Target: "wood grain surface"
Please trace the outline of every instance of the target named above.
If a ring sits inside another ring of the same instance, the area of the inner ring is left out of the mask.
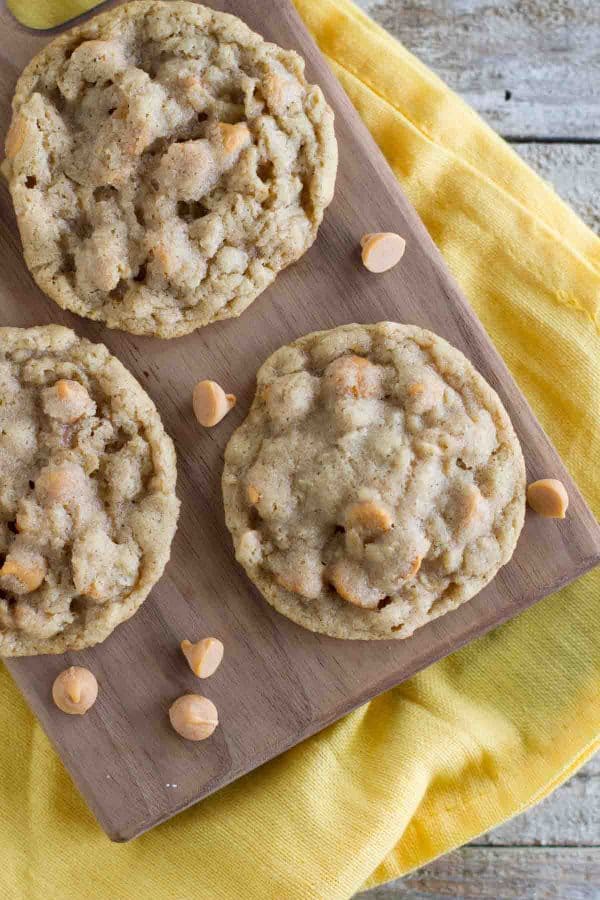
[[[438,900],[458,897],[464,900],[597,900],[600,895],[600,857],[592,850],[584,847],[570,848],[563,847],[541,848],[486,848],[467,846],[391,884],[384,884],[364,894],[356,895],[363,900]]]
[[[598,52],[598,35],[600,28],[600,3],[594,0],[408,0],[358,0],[358,4],[370,13],[376,21],[402,41],[404,45],[437,73],[508,140],[561,139],[587,141],[600,139],[600,56]]]
[[[340,162],[336,195],[315,245],[299,263],[279,276],[274,285],[238,320],[218,324],[174,342],[135,338],[63,313],[35,287],[24,266],[10,200],[4,185],[0,197],[0,254],[4,265],[0,291],[3,324],[26,325],[57,321],[94,340],[102,340],[133,371],[152,396],[177,447],[182,515],[167,573],[137,615],[100,646],[78,654],[11,661],[8,666],[95,815],[113,840],[129,840],[312,734],[356,706],[515,614],[600,561],[600,530],[491,344],[452,280],[434,246],[360,120],[313,45],[288,0],[272,5],[266,20],[262,0],[235,0],[212,5],[237,13],[267,37],[299,50],[308,60],[308,77],[320,83],[335,110]],[[224,526],[220,488],[223,449],[232,431],[243,418],[252,394],[256,368],[273,349],[308,331],[353,321],[366,322],[384,319],[411,322],[434,329],[464,351],[498,391],[507,406],[523,446],[530,480],[549,473],[566,481],[572,502],[567,520],[554,523],[529,514],[514,559],[477,598],[405,641],[374,643],[336,641],[306,632],[276,614],[256,593],[234,561],[230,538]],[[219,707],[221,725],[211,740],[195,745],[183,742],[170,729],[165,711],[175,697],[198,686],[177,650],[180,639],[208,634],[219,636],[227,647],[224,664],[202,689]],[[19,70],[48,37],[21,29],[4,10],[0,18],[0,132],[8,127],[10,99]],[[50,687],[56,673],[73,662],[89,666],[98,676],[101,697],[85,720],[66,719],[50,702]],[[191,386],[201,377],[214,377],[239,396],[238,408],[214,431],[200,431],[190,411]],[[372,276],[360,266],[357,248],[361,232],[383,229],[397,230],[408,239],[403,264],[384,276]]]

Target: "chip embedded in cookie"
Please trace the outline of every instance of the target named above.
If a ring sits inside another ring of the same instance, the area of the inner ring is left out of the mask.
[[[39,286],[62,307],[133,333],[172,338],[217,320],[239,315],[273,280],[278,272],[301,256],[314,241],[325,209],[333,197],[337,160],[333,115],[319,88],[306,82],[302,58],[263,39],[235,17],[193,3],[140,0],[106,12],[56,38],[30,62],[17,84],[3,170],[9,182],[26,261]]]
[[[152,402],[134,378],[104,346],[80,339],[71,331],[56,325],[25,329],[0,327],[0,657],[62,652],[87,647],[104,640],[116,626],[133,615],[161,575],[168,560],[180,505],[175,495],[176,463],[173,445]]]
[[[422,625],[471,599],[512,556],[524,520],[525,466],[519,442],[498,396],[462,354],[437,335],[419,328],[386,322],[375,325],[350,325],[308,335],[275,352],[259,370],[257,392],[248,416],[232,437],[226,449],[223,489],[227,525],[232,533],[237,560],[275,609],[304,627],[339,638],[358,639],[406,638]]]

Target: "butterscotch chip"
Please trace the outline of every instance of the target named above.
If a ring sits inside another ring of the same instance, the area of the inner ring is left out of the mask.
[[[333,563],[326,571],[325,576],[327,581],[332,584],[341,599],[353,605],[367,609],[376,609],[384,595],[381,591],[371,585],[367,575],[353,560],[341,559]]]
[[[512,555],[525,515],[525,467],[519,443],[499,398],[467,359],[441,338],[417,327],[386,322],[375,325],[350,325],[308,335],[275,352],[258,371],[256,396],[245,422],[234,433],[226,449],[223,488],[226,522],[233,536],[236,557],[269,602],[282,613],[310,630],[350,639],[406,638],[423,624],[465,602],[483,588]]]
[[[187,694],[177,699],[171,706],[169,710],[169,716],[172,726],[176,732],[187,740],[198,741],[208,738],[214,731],[218,724],[218,712],[216,706],[207,698],[194,694]]]
[[[202,678],[210,677],[218,668],[223,658],[224,652],[224,647],[221,641],[213,637],[209,637],[193,643],[188,640],[181,641],[181,649],[186,658],[191,669],[197,677]]]
[[[346,396],[356,398],[370,398],[378,396],[381,392],[381,372],[365,358],[355,355],[341,357],[330,364],[325,375],[324,386],[339,396]]]
[[[319,596],[322,587],[321,578],[320,576],[315,577],[313,572],[284,571],[274,572],[274,579],[277,584],[284,589],[299,596],[312,600]]]
[[[564,519],[569,501],[567,492],[562,482],[551,477],[533,482],[527,486],[527,502],[532,509],[544,517],[559,518]]]
[[[382,233],[365,234],[361,240],[361,256],[364,266],[373,273],[381,273],[390,269],[398,263],[404,254],[406,245],[405,240],[398,234],[386,232]]]
[[[179,506],[175,493],[176,467],[174,448],[148,395],[104,346],[79,339],[71,330],[54,326],[25,329],[0,327],[0,656],[19,656],[79,649],[102,641],[123,621],[132,616],[158,580],[169,557]]]
[[[52,693],[54,702],[60,710],[70,715],[84,715],[95,704],[98,693],[98,683],[92,672],[82,667],[70,667],[59,674],[53,684]]]
[[[404,574],[405,579],[409,580],[415,577],[419,571],[421,566],[422,559],[418,556],[416,556]]]
[[[26,135],[26,126],[23,118],[18,116],[13,119],[6,137],[5,146],[5,150],[7,159],[12,160],[21,149],[25,141]]]
[[[0,570],[0,587],[6,591],[16,595],[27,594],[37,590],[43,582],[47,572],[47,566],[46,561],[42,555],[35,551],[31,551],[26,547],[17,547],[15,551],[7,556]]]
[[[247,498],[251,505],[256,506],[256,504],[260,502],[261,498],[261,493],[252,483],[247,486],[246,492]]]
[[[235,17],[195,3],[142,0],[109,10],[55,38],[30,62],[17,83],[3,169],[9,182],[27,264],[39,286],[63,308],[133,333],[172,338],[220,319],[239,316],[285,267],[299,259],[314,242],[325,210],[333,196],[337,164],[333,114],[319,87],[306,82],[302,57],[266,41]]]
[[[205,427],[212,427],[219,423],[224,417],[236,404],[236,397],[232,394],[226,394],[219,384],[210,380],[204,380],[196,384],[193,393],[193,409],[198,422]]]
[[[35,481],[35,492],[37,500],[42,508],[47,508],[56,503],[68,509],[71,504],[81,502],[90,487],[84,469],[76,463],[65,462],[43,467]]]
[[[352,528],[356,528],[369,535],[374,536],[381,534],[389,530],[393,524],[393,519],[389,511],[384,504],[369,500],[351,504],[346,512],[345,519],[347,527]]]
[[[95,413],[96,407],[85,387],[76,381],[69,379],[58,379],[52,387],[45,388],[41,395],[43,408],[47,415],[62,422],[71,424],[86,415],[91,416]]]
[[[251,136],[248,127],[245,123],[238,123],[234,125],[219,122],[218,126],[224,151],[227,155],[236,154],[251,143]]]
[[[468,489],[460,493],[458,500],[458,507],[459,509],[457,526],[462,527],[470,525],[476,517],[481,509],[482,497],[477,485],[469,485]]]

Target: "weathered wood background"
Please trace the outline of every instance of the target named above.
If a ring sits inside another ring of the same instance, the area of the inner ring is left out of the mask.
[[[358,0],[360,6],[430,67],[480,113],[538,171],[593,229],[600,233],[600,0]],[[600,755],[543,803],[459,850],[402,879],[360,895],[362,900],[415,900],[452,897],[473,898],[477,900],[547,900],[600,900]]]

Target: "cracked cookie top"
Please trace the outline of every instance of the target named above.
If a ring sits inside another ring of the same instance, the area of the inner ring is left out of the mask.
[[[308,629],[342,638],[376,639],[408,637],[420,626],[463,603],[477,593],[511,557],[524,520],[525,466],[519,442],[498,396],[462,354],[437,335],[414,326],[383,323],[375,325],[350,325],[308,335],[275,352],[258,371],[256,396],[247,419],[233,435],[226,450],[223,489],[227,524],[233,536],[237,559],[267,599],[279,611]]]
[[[57,38],[32,60],[17,83],[3,169],[9,181],[27,263],[39,286],[62,307],[133,333],[173,338],[218,319],[239,315],[285,266],[298,259],[314,241],[324,210],[332,198],[338,157],[331,112],[319,88],[306,83],[302,58],[265,41],[236,18],[189,2],[148,2],[144,0],[113,9]]]
[[[119,623],[132,616],[163,572],[176,526],[179,504],[175,494],[176,466],[174,449],[151,400],[130,373],[102,345],[83,340],[64,327],[48,326],[25,329],[0,327],[0,657],[59,652],[90,646],[106,638]]]

